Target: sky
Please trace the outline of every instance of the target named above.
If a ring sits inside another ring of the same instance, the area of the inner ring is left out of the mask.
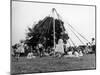
[[[24,2],[12,1],[12,45],[14,45],[14,44],[19,42],[21,40],[25,39],[25,37],[27,32],[27,28],[30,27],[31,27],[41,19],[42,19],[51,14],[52,8],[55,8],[62,18],[62,21],[64,21],[64,25],[66,30],[73,41],[74,43],[75,41],[76,45],[78,45],[82,44],[70,30],[68,26],[68,22],[71,25],[81,34],[87,39],[88,39],[90,42],[92,37],[95,37],[95,7],[91,6],[86,6],[72,5],[54,4],[40,3],[28,2]],[[88,42],[86,41],[80,37],[80,38],[84,43]]]

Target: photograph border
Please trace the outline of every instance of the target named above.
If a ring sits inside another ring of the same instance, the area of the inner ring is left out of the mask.
[[[83,69],[71,70],[68,71],[78,71],[91,70],[96,70],[97,66],[97,6],[95,5],[81,4],[65,3],[60,3],[62,2],[59,3],[55,2],[51,2],[37,1],[31,1],[17,0],[10,0],[10,74],[12,74],[11,71],[11,63],[12,65],[11,60],[12,62],[11,55],[11,51],[12,47],[11,49],[12,43],[12,1],[21,2],[27,2],[36,3],[49,4],[54,4],[63,5],[67,5],[80,6],[86,6],[95,7],[95,15],[94,13],[95,17],[95,43],[96,47],[95,60],[95,68],[93,69],[89,68],[91,69]],[[57,71],[47,72],[41,72],[43,73],[47,73],[60,72],[69,72],[65,70],[61,71]],[[28,72],[26,73],[13,73],[16,74],[34,74],[32,73],[36,74],[33,72]]]

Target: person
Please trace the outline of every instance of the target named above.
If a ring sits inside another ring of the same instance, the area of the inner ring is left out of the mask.
[[[87,42],[84,52],[86,54],[87,54],[89,50],[89,46]]]
[[[66,48],[66,44],[63,45],[64,49],[64,53],[67,54],[67,50],[69,49]]]
[[[57,43],[55,51],[57,52],[64,53],[64,44],[62,39],[59,39],[58,44]]]
[[[76,50],[74,53],[75,57],[79,57],[79,54]]]
[[[21,44],[17,44],[16,47],[16,49],[14,51],[16,60],[18,61],[18,60],[20,56],[20,47],[19,49],[20,45]]]
[[[36,58],[31,51],[29,54],[28,52],[27,59],[29,59]]]
[[[77,47],[70,47],[70,50],[66,53],[68,54],[63,57],[79,57],[79,54],[77,50]]]
[[[74,55],[73,54],[73,51],[69,51],[66,53],[70,56]]]
[[[38,48],[40,53],[40,57],[43,56],[43,46],[40,42],[38,45]]]
[[[78,49],[79,56],[83,56],[82,48],[79,46]]]
[[[79,52],[79,56],[83,56],[83,54],[81,50]]]
[[[21,42],[19,48],[18,46],[18,50],[20,53],[24,53],[25,52],[24,48],[24,44],[22,43]]]
[[[48,51],[48,55],[51,51],[51,48],[49,46],[48,49],[47,48]]]

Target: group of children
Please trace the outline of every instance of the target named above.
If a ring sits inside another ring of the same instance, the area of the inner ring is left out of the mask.
[[[19,48],[16,47],[14,51],[17,51],[15,52],[19,58],[19,54],[21,53],[25,53],[25,51],[28,51],[30,52],[27,52],[27,57],[28,59],[35,58],[36,58],[36,54],[35,56],[36,53],[38,57],[39,55],[40,57],[45,56],[52,56],[63,57],[61,56],[68,57],[78,57],[83,56],[83,54],[87,53],[90,49],[87,45],[83,50],[82,48],[78,46],[79,47],[74,46],[76,47],[70,47],[72,46],[67,47],[66,44],[64,44],[62,39],[59,39],[58,44],[57,43],[55,48],[53,47],[49,47],[49,46],[45,49],[42,43],[38,43],[36,47],[35,45],[35,50],[32,49],[34,48],[24,45],[26,44],[21,43],[18,47]],[[26,50],[25,49],[26,47]]]

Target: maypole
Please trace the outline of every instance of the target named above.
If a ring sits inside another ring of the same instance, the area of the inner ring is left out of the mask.
[[[55,8],[52,8],[52,12],[53,18],[53,35],[54,41],[53,39],[54,45],[54,52],[56,47],[55,38],[55,20],[54,16],[56,16],[54,14]]]

